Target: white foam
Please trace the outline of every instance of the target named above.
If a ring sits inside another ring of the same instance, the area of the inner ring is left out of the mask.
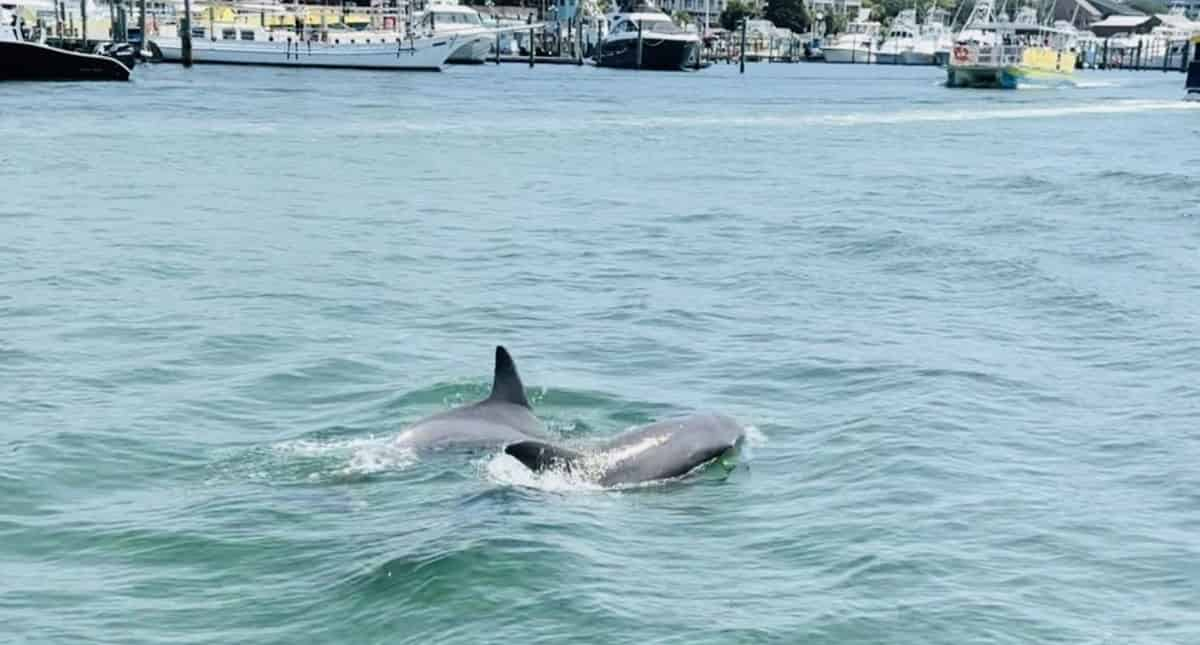
[[[595,480],[583,475],[561,469],[550,469],[535,473],[515,458],[505,453],[501,452],[484,459],[482,469],[488,481],[504,486],[523,487],[555,492],[574,491],[595,491],[604,489]]]
[[[402,470],[411,466],[418,460],[415,452],[409,448],[398,446],[395,438],[379,438],[372,436],[365,438],[322,441],[303,439],[282,442],[274,445],[273,449],[279,453],[307,458],[320,458],[331,457],[344,459],[344,465],[329,474],[341,476],[363,475],[387,471]],[[308,479],[321,479],[321,473],[311,473]]]
[[[769,440],[766,434],[756,427],[751,425],[744,428],[744,432],[746,439],[746,444],[752,447],[761,447],[766,445]]]

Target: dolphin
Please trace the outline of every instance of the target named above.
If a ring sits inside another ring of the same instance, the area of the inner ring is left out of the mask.
[[[543,424],[533,413],[512,357],[503,346],[496,346],[493,385],[490,395],[484,400],[445,411],[420,420],[403,431],[395,440],[399,447],[418,449],[443,448],[459,449],[498,448],[511,443],[546,438]]]
[[[661,421],[630,430],[600,445],[593,451],[577,451],[534,439],[519,441],[505,446],[505,452],[535,472],[557,468],[595,480],[603,486],[640,483],[679,477],[734,450],[744,438],[746,430],[730,417],[714,413],[700,413]]]

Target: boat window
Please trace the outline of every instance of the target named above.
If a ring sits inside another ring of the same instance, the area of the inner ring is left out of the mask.
[[[241,31],[241,39],[244,41],[251,41],[255,40],[255,33],[252,31]]]
[[[666,33],[670,34],[677,33],[681,33],[682,31],[675,23],[669,20],[659,20],[655,21],[643,21],[643,31],[649,30],[659,33]]]
[[[236,30],[231,28],[227,28],[222,30],[222,40],[237,40],[237,35]]]
[[[206,28],[202,27],[194,27],[191,31],[193,38],[200,38],[202,39],[206,37]]]

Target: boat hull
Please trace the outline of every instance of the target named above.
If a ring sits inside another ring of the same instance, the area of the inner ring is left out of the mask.
[[[1042,85],[1066,84],[1072,82],[1071,74],[1034,69],[1018,65],[1000,67],[968,66],[951,66],[947,68],[947,87],[1008,89],[1017,89],[1021,86],[1033,84]]]
[[[1067,51],[1061,51],[1038,47],[1024,49],[1019,56],[1009,57],[1014,62],[1005,65],[983,64],[974,59],[970,50],[959,47],[947,69],[947,86],[983,88],[1014,89],[1027,84],[1048,85],[1067,84],[1071,82],[1075,66],[1075,53]]]
[[[697,40],[674,39],[653,37],[643,38],[642,55],[640,69],[672,71],[688,70],[696,67],[699,53],[699,44]],[[637,58],[637,39],[629,39],[612,40],[602,43],[596,62],[597,66],[630,69],[639,69]]]
[[[283,40],[249,42],[196,39],[192,47],[192,62],[198,64],[212,64],[406,71],[440,71],[456,47],[456,37],[449,36],[413,41],[366,43],[338,43]],[[178,37],[153,39],[165,62],[182,62],[182,44]]]
[[[914,50],[909,50],[901,54],[900,64],[906,65],[927,66],[935,64],[935,54],[931,52],[925,52]]]
[[[487,59],[495,42],[495,37],[491,35],[478,35],[474,36],[460,36],[454,50],[446,62],[451,64],[483,64]]]
[[[104,56],[67,51],[38,43],[24,42],[0,41],[0,80],[53,81],[129,81],[131,69],[114,58]]]
[[[828,63],[835,63],[839,64],[850,63],[868,64],[878,62],[878,54],[865,48],[827,48],[823,48],[824,60]]]

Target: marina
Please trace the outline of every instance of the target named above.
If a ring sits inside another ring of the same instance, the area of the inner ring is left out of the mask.
[[[1011,4],[716,2],[352,2],[0,0],[0,551],[2,644],[523,645],[1195,645],[1200,637],[1200,53],[1191,11],[1090,0]]]
[[[133,57],[153,63],[206,63],[408,71],[440,71],[451,65],[498,63],[590,65],[650,71],[698,71],[714,64],[737,64],[744,73],[746,63],[812,63],[943,67],[949,87],[1014,88],[1023,83],[1069,82],[1075,69],[1186,71],[1189,63],[1189,39],[1200,32],[1200,22],[1191,19],[1182,5],[1173,5],[1167,14],[1100,13],[1084,0],[1052,0],[1048,3],[994,6],[989,0],[958,4],[953,13],[935,4],[904,9],[880,22],[876,9],[861,7],[841,14],[843,26],[818,11],[816,19],[791,29],[749,14],[725,30],[710,14],[667,13],[650,2],[609,3],[603,11],[594,0],[557,0],[553,6],[468,6],[456,0],[402,0],[389,4],[331,6],[267,0],[260,3],[176,0],[155,4],[150,12],[134,4],[91,5],[49,0],[32,0],[32,4],[5,5],[22,40],[87,54],[128,50],[123,64],[132,69]]]

